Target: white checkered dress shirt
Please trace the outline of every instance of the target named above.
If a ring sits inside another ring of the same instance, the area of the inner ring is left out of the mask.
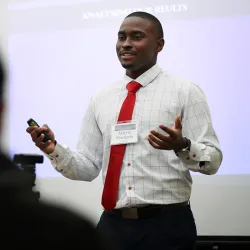
[[[206,174],[213,174],[217,172],[222,160],[222,155],[217,137],[213,128],[209,110],[204,93],[198,86],[190,82],[169,75],[156,65],[136,79],[142,86],[136,94],[136,101],[132,118],[138,122],[138,130],[139,136],[138,143],[127,145],[120,176],[118,198],[116,208],[148,204],[166,204],[182,202],[190,199],[192,180],[190,171],[197,171]],[[56,170],[66,177],[74,180],[91,181],[97,177],[102,169],[103,182],[106,175],[110,152],[111,129],[117,120],[121,106],[127,94],[126,85],[132,79],[125,75],[122,80],[105,88],[92,98],[84,118],[77,147],[77,151],[73,151],[65,145],[58,143],[53,153],[48,156]],[[177,114],[181,115],[183,130],[183,135],[191,140],[191,150],[182,152],[177,155],[173,151],[159,150],[152,147],[147,140],[150,130],[156,130],[160,132],[159,125],[163,124],[172,127]]]

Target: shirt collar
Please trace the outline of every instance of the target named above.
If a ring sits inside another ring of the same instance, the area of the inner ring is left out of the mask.
[[[132,81],[135,81],[139,83],[144,87],[146,86],[156,78],[162,71],[160,67],[156,64],[155,65],[138,77],[139,78],[133,79],[126,75],[124,75],[124,79],[123,79],[125,84],[126,84]]]

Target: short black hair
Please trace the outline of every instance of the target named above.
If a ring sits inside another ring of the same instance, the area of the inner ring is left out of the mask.
[[[163,30],[162,25],[158,18],[157,18],[153,15],[147,12],[139,11],[135,12],[133,12],[126,16],[126,18],[131,17],[139,17],[143,19],[145,19],[149,21],[154,23],[156,26],[158,32],[159,38],[164,38],[164,34]]]

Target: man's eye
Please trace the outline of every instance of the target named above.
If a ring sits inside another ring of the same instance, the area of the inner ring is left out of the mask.
[[[142,36],[138,35],[137,35],[133,37],[134,40],[138,40],[142,39]]]
[[[123,40],[126,38],[123,36],[118,36],[118,40],[122,41]]]

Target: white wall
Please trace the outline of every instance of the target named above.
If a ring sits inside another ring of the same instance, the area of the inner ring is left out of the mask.
[[[249,214],[250,200],[250,194],[249,190],[250,176],[219,176],[194,176],[194,182],[191,203],[197,225],[198,235],[250,235],[250,217],[245,216]],[[96,224],[98,222],[102,209],[101,204],[102,182],[100,177],[90,183],[69,180],[65,178],[47,179],[37,179],[37,188],[41,193],[41,199],[48,200],[63,205],[87,217]]]

